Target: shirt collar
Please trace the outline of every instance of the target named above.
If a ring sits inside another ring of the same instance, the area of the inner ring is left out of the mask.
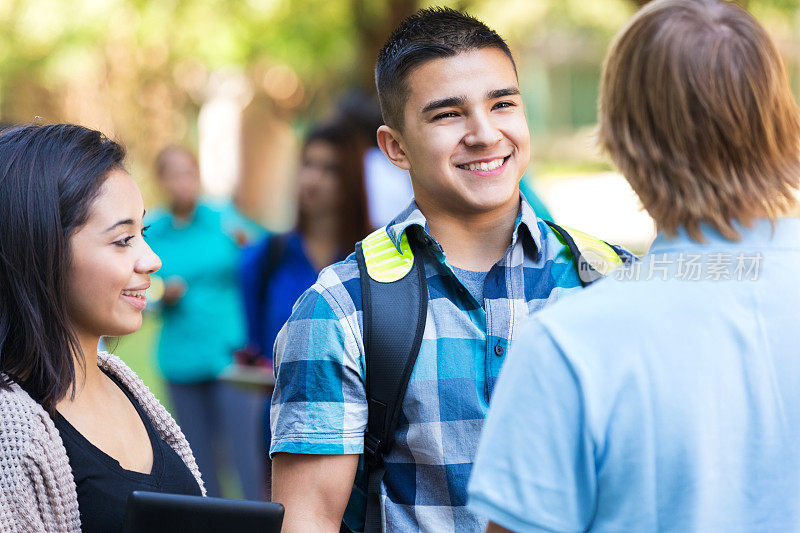
[[[435,246],[437,250],[441,251],[441,245],[429,234],[427,220],[413,199],[410,204],[386,226],[386,232],[398,251],[400,250],[402,235],[412,226],[419,226],[423,233],[423,246]],[[520,194],[520,208],[515,222],[511,245],[516,245],[521,228],[527,231],[537,250],[541,250],[541,235],[536,214],[521,192]]]
[[[798,248],[800,241],[800,219],[789,217],[779,218],[773,222],[768,219],[756,219],[749,229],[735,220],[733,225],[740,235],[742,240],[732,241],[726,238],[708,224],[701,224],[700,229],[707,242],[699,243],[690,239],[685,228],[680,227],[676,236],[669,236],[659,232],[651,247],[649,253],[660,253],[693,249],[737,248],[768,247],[778,246],[783,247]]]
[[[414,200],[412,200],[409,205],[391,221],[387,224],[386,229],[387,234],[399,252],[401,249],[401,243],[402,235],[412,226],[419,226],[424,231],[425,235],[435,242],[435,240],[429,234],[427,230],[427,221]]]
[[[528,233],[532,240],[537,250],[542,250],[541,231],[538,223],[539,219],[524,195],[520,192],[521,203],[520,210],[515,223],[515,227],[512,236],[512,246],[516,244],[518,237],[520,228],[524,228]]]

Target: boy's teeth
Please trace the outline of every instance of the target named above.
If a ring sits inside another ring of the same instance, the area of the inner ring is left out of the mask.
[[[504,158],[500,158],[488,162],[472,163],[467,164],[463,165],[459,165],[459,167],[472,171],[480,170],[481,171],[488,171],[493,170],[498,168],[503,165]]]

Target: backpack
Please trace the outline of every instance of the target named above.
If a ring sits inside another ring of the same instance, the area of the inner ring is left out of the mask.
[[[360,277],[363,315],[362,319],[366,374],[366,396],[368,407],[368,421],[364,439],[364,455],[368,481],[365,526],[365,533],[382,532],[382,521],[380,503],[380,487],[385,471],[383,458],[391,449],[402,403],[420,347],[425,326],[428,302],[427,280],[423,261],[415,261],[414,253],[420,251],[418,235],[421,229],[413,228],[418,233],[409,240],[407,231],[402,235],[399,252],[383,227],[356,244],[356,256]],[[565,229],[551,222],[546,222],[560,242],[568,248],[578,271],[582,287],[586,287],[621,265],[630,261],[632,257],[621,249],[581,232]]]

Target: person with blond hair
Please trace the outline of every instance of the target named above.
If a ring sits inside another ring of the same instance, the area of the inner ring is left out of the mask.
[[[599,111],[599,140],[657,223],[659,233],[648,255],[614,277],[536,314],[515,343],[498,382],[469,486],[471,510],[491,520],[490,531],[787,531],[800,529],[800,351],[795,330],[800,322],[800,220],[784,216],[797,206],[794,192],[800,184],[800,121],[780,57],[763,28],[741,6],[721,0],[657,0],[644,7],[614,40],[604,66]]]

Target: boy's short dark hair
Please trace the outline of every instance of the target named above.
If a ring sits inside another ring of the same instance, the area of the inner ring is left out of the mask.
[[[375,70],[375,79],[384,121],[388,126],[398,129],[403,127],[403,114],[408,92],[406,81],[409,74],[417,66],[433,59],[451,57],[461,52],[490,47],[498,48],[506,54],[517,71],[511,52],[503,38],[480,21],[468,15],[446,7],[433,7],[421,10],[404,20],[392,33],[379,53]]]

